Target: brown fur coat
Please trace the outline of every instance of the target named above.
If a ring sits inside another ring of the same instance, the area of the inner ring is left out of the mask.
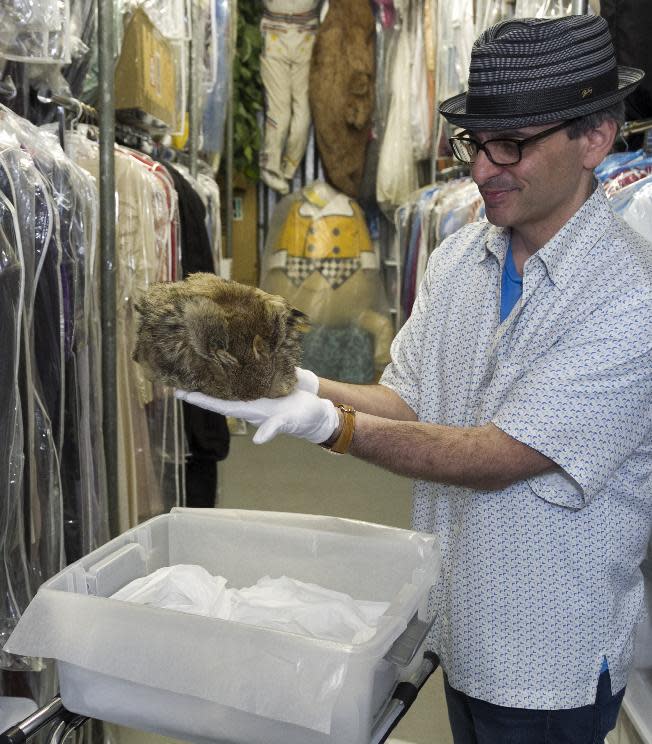
[[[370,135],[374,102],[375,57],[375,23],[369,0],[330,0],[328,12],[318,31],[312,55],[309,83],[309,96],[318,150],[329,182],[336,188],[354,198],[358,198],[365,164],[365,154]]]

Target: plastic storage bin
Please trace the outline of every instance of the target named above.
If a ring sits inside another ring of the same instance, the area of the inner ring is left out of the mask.
[[[239,744],[368,744],[373,727],[402,672],[390,654],[409,636],[408,624],[417,612],[423,618],[429,591],[439,572],[439,549],[435,536],[337,518],[252,511],[174,509],[127,532],[63,570],[40,588],[4,648],[11,653],[56,658],[64,706],[75,713],[192,741],[229,742]],[[347,593],[355,598],[391,602],[372,639],[360,645],[341,644],[279,631],[112,600],[108,596],[127,583],[164,566],[186,563],[198,564],[237,587],[249,586],[265,575],[286,575]]]

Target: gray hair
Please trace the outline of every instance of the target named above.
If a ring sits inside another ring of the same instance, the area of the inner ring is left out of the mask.
[[[625,121],[625,108],[624,101],[622,100],[610,106],[579,118],[568,126],[567,131],[569,139],[574,139],[578,138],[601,125],[604,121],[611,120],[615,121],[619,129]]]

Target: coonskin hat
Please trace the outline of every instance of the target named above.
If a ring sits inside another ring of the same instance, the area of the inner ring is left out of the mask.
[[[473,45],[469,72],[468,91],[445,100],[439,107],[440,113],[455,125],[471,129],[510,129],[574,118],[592,113],[617,103],[633,91],[645,74],[642,70],[618,65],[607,22],[602,16],[577,15],[552,18],[522,18],[503,21],[485,30]]]

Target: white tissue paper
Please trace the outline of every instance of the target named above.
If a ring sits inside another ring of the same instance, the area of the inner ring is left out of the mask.
[[[176,565],[162,568],[145,577],[134,580],[111,596],[114,599],[270,628],[328,640],[354,644],[364,643],[374,636],[379,619],[388,608],[390,603],[356,600],[346,594],[283,576],[279,578],[263,577],[253,586],[241,589],[227,588],[227,579],[221,576],[214,577],[200,565]]]

